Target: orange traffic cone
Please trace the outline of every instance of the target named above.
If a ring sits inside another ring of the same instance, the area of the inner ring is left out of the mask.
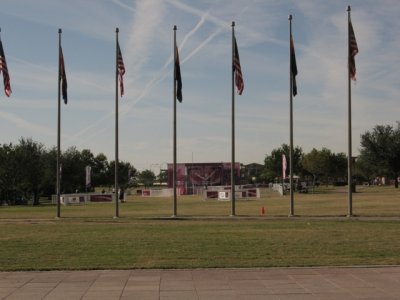
[[[260,215],[265,215],[265,210],[263,205],[260,209]]]

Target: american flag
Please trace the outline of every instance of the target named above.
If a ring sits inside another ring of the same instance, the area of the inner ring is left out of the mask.
[[[290,49],[291,63],[290,61],[291,67],[292,85],[292,90],[293,96],[296,96],[297,94],[297,88],[296,77],[298,73],[295,54],[294,44],[292,36],[290,38]]]
[[[7,66],[6,60],[1,39],[0,40],[0,73],[3,72],[4,91],[8,98],[9,96],[10,98],[11,92],[10,79]]]
[[[182,81],[181,76],[180,65],[178,49],[175,45],[176,56],[175,61],[175,79],[177,86],[177,95],[176,95],[179,102],[182,102]]]
[[[239,56],[238,49],[235,36],[234,38],[234,48],[233,67],[233,71],[235,75],[235,82],[237,89],[239,95],[241,95],[244,89],[244,83],[241,69]]]
[[[351,21],[349,21],[349,71],[350,77],[352,80],[356,80],[356,76],[355,78],[356,72],[355,59],[355,55],[359,52],[355,36]]]
[[[59,51],[59,82],[61,85],[62,98],[63,98],[65,104],[67,104],[68,100],[67,91],[67,80],[66,76],[65,67],[64,61],[62,48],[60,46]]]
[[[123,61],[122,54],[120,48],[119,43],[117,43],[117,73],[119,77],[120,84],[120,88],[121,98],[124,94],[123,76],[125,73],[125,69]]]

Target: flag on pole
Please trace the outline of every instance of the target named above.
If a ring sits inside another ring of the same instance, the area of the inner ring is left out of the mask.
[[[1,39],[0,40],[0,73],[2,72],[3,74],[4,90],[7,97],[10,97],[11,93],[10,79],[7,66],[5,55]]]
[[[356,76],[355,56],[359,51],[358,48],[354,32],[352,25],[351,20],[349,20],[349,70],[350,78],[355,81],[356,79],[355,74]]]
[[[241,95],[244,89],[244,83],[241,68],[240,61],[237,44],[236,42],[236,38],[234,36],[234,48],[233,67],[233,71],[235,75],[235,82],[237,89],[238,94]]]
[[[179,55],[178,50],[178,48],[175,44],[175,49],[176,53],[175,58],[175,79],[177,87],[176,96],[180,103],[181,101],[182,103],[182,83],[180,67]]]
[[[285,179],[286,177],[286,175],[287,163],[285,154],[282,154],[282,179]]]
[[[63,56],[63,52],[61,47],[60,45],[59,52],[59,84],[61,84],[62,97],[64,101],[64,102],[66,105],[68,101],[67,92],[67,80],[66,76],[64,60]]]
[[[120,88],[121,98],[124,94],[123,76],[125,73],[125,69],[121,51],[120,48],[119,43],[117,43],[117,67],[120,84]]]
[[[91,185],[91,166],[87,166],[85,167],[86,177],[86,187],[90,187]]]
[[[296,96],[297,94],[297,88],[296,77],[298,73],[296,59],[295,54],[295,50],[294,45],[293,38],[294,37],[290,36],[290,47],[291,67],[292,85],[292,92],[293,96]]]

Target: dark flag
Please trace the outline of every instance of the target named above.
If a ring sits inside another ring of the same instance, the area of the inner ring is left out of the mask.
[[[117,45],[117,67],[120,84],[120,88],[121,98],[124,94],[123,76],[125,73],[125,69],[121,51],[120,49],[119,42]]]
[[[59,51],[59,84],[61,84],[61,88],[62,96],[63,99],[65,104],[67,104],[68,100],[67,93],[67,80],[66,76],[64,60],[63,55],[62,49],[60,46]]]
[[[292,85],[292,90],[293,96],[296,96],[297,94],[297,88],[296,77],[298,73],[296,60],[295,53],[294,44],[292,36],[290,38],[290,51],[291,63],[290,61],[291,67]]]
[[[234,50],[233,67],[233,71],[235,75],[235,82],[237,89],[238,94],[241,95],[244,89],[244,83],[241,68],[240,61],[237,44],[236,42],[236,38],[234,36]]]
[[[0,74],[2,71],[3,75],[4,89],[5,93],[9,98],[11,94],[11,92],[10,79],[7,66],[5,55],[1,39],[0,40]]]
[[[355,74],[356,76],[355,56],[358,52],[359,51],[358,48],[354,32],[351,21],[350,19],[349,24],[349,73],[350,77],[352,80],[356,80]]]
[[[176,96],[179,102],[182,102],[183,98],[182,97],[182,83],[180,67],[179,55],[177,46],[175,46],[176,55],[175,60],[175,79],[177,87],[177,89]]]

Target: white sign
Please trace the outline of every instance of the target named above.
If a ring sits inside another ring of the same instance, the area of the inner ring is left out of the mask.
[[[224,191],[220,191],[218,194],[218,198],[221,199],[229,199],[229,193]]]

